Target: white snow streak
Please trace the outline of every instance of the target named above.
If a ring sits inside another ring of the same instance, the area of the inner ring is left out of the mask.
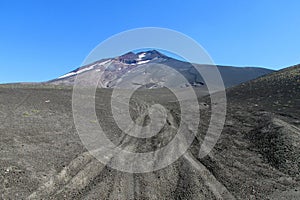
[[[144,60],[146,61],[140,61],[136,63],[138,64],[144,64],[150,62],[152,60]]]
[[[107,60],[100,63],[97,63],[87,67],[81,69],[76,72],[71,72],[60,77],[57,79],[60,79],[68,77],[75,75],[77,75],[86,71],[88,71],[94,69],[95,66],[98,65],[104,65],[111,61],[112,60]]]

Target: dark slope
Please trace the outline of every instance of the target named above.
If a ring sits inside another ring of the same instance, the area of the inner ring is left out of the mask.
[[[300,89],[299,76],[300,78],[300,65],[284,69],[226,90],[228,103],[226,124],[218,143],[209,156],[201,160],[210,171],[236,196],[246,199],[300,199],[300,194],[299,190],[300,184],[300,130],[299,115],[300,111],[299,107]],[[209,113],[204,113],[205,116],[209,116]]]
[[[237,102],[241,102],[249,104],[254,104],[257,109],[260,109],[300,119],[300,65],[296,65],[273,73],[259,78],[245,83],[235,87],[228,89],[228,96],[230,101]]]
[[[274,72],[274,71],[269,69],[256,67],[240,67],[222,66],[218,66],[218,68],[220,72],[224,82],[226,88],[227,88],[238,85],[247,81],[258,78],[258,77]]]

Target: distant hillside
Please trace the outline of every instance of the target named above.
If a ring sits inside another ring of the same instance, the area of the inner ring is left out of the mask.
[[[255,104],[256,107],[263,110],[269,110],[277,113],[281,113],[287,115],[292,115],[300,119],[300,112],[299,114],[300,106],[300,65],[297,65],[266,75],[254,80],[247,82],[235,87],[228,89],[228,97],[233,101],[245,102]]]

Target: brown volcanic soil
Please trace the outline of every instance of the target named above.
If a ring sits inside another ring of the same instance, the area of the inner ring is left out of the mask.
[[[228,90],[228,113],[226,123],[220,139],[212,152],[203,159],[198,159],[198,152],[210,115],[209,107],[201,102],[201,122],[198,135],[192,146],[179,160],[165,168],[154,172],[135,174],[120,172],[105,166],[90,155],[83,146],[75,129],[72,114],[72,92],[70,88],[34,85],[4,85],[0,87],[0,131],[1,135],[0,184],[1,199],[161,199],[299,199],[300,184],[299,173],[299,93],[299,67],[295,66],[244,84]],[[132,118],[143,123],[148,119],[142,114],[145,108],[154,103],[162,103],[169,109],[170,115],[163,131],[155,137],[139,141],[135,138],[125,135],[115,125],[111,116],[109,103],[111,90],[102,89],[97,92],[96,104],[97,114],[100,123],[104,124],[108,136],[116,143],[121,136],[121,145],[126,149],[134,151],[148,151],[164,145],[174,136],[179,119],[178,105],[174,100],[174,96],[164,90],[139,91],[132,99],[133,105]],[[204,97],[201,101],[208,101]]]

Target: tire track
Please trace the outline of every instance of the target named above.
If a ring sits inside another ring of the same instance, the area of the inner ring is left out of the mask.
[[[95,186],[95,181],[104,182],[101,186],[108,181],[112,184],[111,188],[105,191],[109,192],[104,199],[136,199],[145,198],[149,199],[170,198],[178,198],[181,194],[175,192],[178,188],[180,193],[185,193],[176,182],[183,177],[178,176],[183,169],[188,170],[184,173],[189,173],[190,168],[195,170],[198,174],[191,179],[184,179],[190,183],[204,188],[199,188],[189,194],[183,194],[183,196],[188,196],[192,199],[196,199],[196,197],[204,197],[208,194],[200,194],[201,190],[205,193],[209,192],[217,199],[228,200],[235,199],[225,186],[220,183],[209,170],[194,157],[189,150],[184,154],[180,161],[177,161],[164,169],[158,171],[141,174],[135,174],[122,172],[113,170],[114,177],[108,177],[104,180],[97,179],[107,166],[94,158],[93,155],[106,153],[102,149],[98,149],[91,152],[85,152],[70,162],[68,166],[64,167],[62,171],[43,184],[26,199],[69,199],[78,198],[78,196],[84,197],[95,190],[102,190]],[[124,150],[133,152],[138,150],[141,145],[145,145],[152,148],[157,148],[150,139],[145,143],[141,144],[135,137],[125,135],[119,139],[118,147]],[[136,121],[141,122],[145,122],[149,105],[146,104],[141,106],[138,110],[140,114]],[[168,132],[172,131],[178,127],[171,113],[167,114],[169,123],[165,124],[170,128],[164,130]],[[107,163],[114,161],[115,157],[118,159],[117,154],[111,155],[107,158]],[[157,159],[152,165],[157,165],[161,159],[154,151],[153,156]],[[167,136],[162,136],[161,141],[168,140],[170,135],[166,133]],[[182,169],[180,163],[183,162],[190,167]],[[129,161],[134,166],[136,157]],[[178,144],[176,148],[182,148],[182,144]],[[121,160],[118,162],[128,162],[128,160]],[[185,126],[188,132],[190,131],[188,126]],[[174,152],[178,151],[174,148]],[[97,191],[94,195],[98,194]],[[133,127],[128,128],[133,129]]]

